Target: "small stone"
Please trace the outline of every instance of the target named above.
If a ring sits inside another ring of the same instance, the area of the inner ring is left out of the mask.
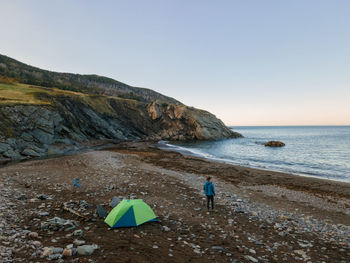
[[[71,257],[72,255],[72,250],[70,249],[64,249],[62,253],[62,256],[65,257]]]
[[[48,216],[50,214],[47,212],[40,212],[39,215],[42,216]]]
[[[83,234],[83,232],[80,228],[79,230],[75,230],[73,233],[74,236],[80,236],[80,238]]]
[[[245,256],[247,259],[255,263],[259,262],[258,261],[257,259],[249,255]]]
[[[37,197],[37,199],[42,200],[46,200],[47,198],[48,197],[44,194],[39,194]]]
[[[40,247],[41,246],[41,242],[39,241],[33,241],[33,245],[36,247]]]
[[[37,232],[30,232],[28,235],[28,237],[33,239],[37,239],[39,236]]]
[[[94,250],[98,249],[98,246],[96,245],[82,245],[84,246],[79,246],[77,249],[77,253],[80,255],[91,255],[94,251]]]
[[[55,247],[52,248],[54,254],[59,254],[63,252],[63,248]]]
[[[160,248],[156,245],[153,245],[154,250],[155,249],[156,249]]]
[[[48,256],[48,259],[51,260],[57,260],[62,258],[62,255],[60,254],[52,254]]]
[[[221,251],[226,251],[226,249],[220,246],[212,246],[211,248],[212,250]]]
[[[84,240],[80,240],[76,239],[72,242],[77,246],[80,246],[85,244],[86,242]]]
[[[45,257],[49,256],[49,255],[53,254],[53,252],[52,248],[45,247],[44,246],[42,255]]]
[[[28,198],[25,194],[21,194],[18,198],[17,196],[17,200],[27,200]]]
[[[163,229],[165,232],[169,232],[171,229],[169,227],[165,226],[163,226]]]

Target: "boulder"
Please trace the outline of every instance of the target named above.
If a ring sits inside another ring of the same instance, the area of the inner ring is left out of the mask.
[[[9,148],[9,145],[5,143],[1,143],[0,141],[0,153],[6,152]]]
[[[111,201],[110,204],[111,207],[113,208],[119,204],[119,203],[123,200],[119,198],[115,196],[114,196]]]
[[[14,150],[11,148],[10,147],[7,151],[2,154],[5,157],[12,159],[12,160],[21,159],[21,155],[17,152],[19,151]]]
[[[93,254],[94,251],[99,248],[98,246],[94,244],[95,245],[83,245],[78,247],[77,249],[77,253],[80,255],[89,255]]]
[[[62,230],[67,231],[75,229],[79,224],[76,221],[72,220],[67,220],[57,217],[55,217],[53,218],[41,223],[41,229],[46,230],[52,230],[57,231]]]
[[[273,147],[282,147],[286,145],[282,142],[280,141],[279,141],[269,141],[265,143],[264,146]]]
[[[108,214],[106,210],[104,209],[102,205],[98,205],[96,211],[97,215],[101,218],[105,219],[106,218]]]
[[[22,155],[33,157],[40,157],[41,155],[41,154],[37,152],[32,149],[27,148],[22,151]]]

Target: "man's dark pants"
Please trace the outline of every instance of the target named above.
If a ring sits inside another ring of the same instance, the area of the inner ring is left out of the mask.
[[[207,207],[209,211],[209,208],[210,206],[209,205],[211,200],[211,206],[213,210],[214,208],[214,196],[212,195],[207,195]]]

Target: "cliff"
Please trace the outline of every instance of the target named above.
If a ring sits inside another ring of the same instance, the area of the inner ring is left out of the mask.
[[[240,137],[241,135],[232,131],[213,115],[205,111],[186,106],[175,100],[155,92],[145,92],[145,89],[132,88],[133,95],[116,96],[120,93],[117,87],[114,91],[107,90],[103,92],[104,87],[101,83],[99,95],[92,89],[90,93],[87,87],[73,90],[72,86],[65,89],[18,83],[21,79],[19,71],[12,75],[8,73],[0,77],[0,160],[37,157],[63,153],[67,151],[82,148],[85,142],[110,139],[117,140],[205,140],[220,139],[232,137]],[[52,72],[53,80],[56,75]],[[134,96],[134,99],[127,98]]]

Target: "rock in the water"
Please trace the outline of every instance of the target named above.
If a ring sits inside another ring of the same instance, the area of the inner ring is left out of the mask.
[[[107,217],[108,213],[107,212],[103,207],[102,205],[98,205],[96,211],[97,215],[101,218],[103,218],[103,219]]]
[[[119,198],[115,196],[114,196],[111,201],[110,206],[113,208],[119,204],[119,203],[123,200]]]
[[[91,255],[97,248],[98,250],[98,246],[96,245],[82,245],[77,248],[77,253],[80,255]]]
[[[280,141],[279,141],[269,141],[265,143],[264,146],[273,147],[282,147],[286,145],[282,142]]]

